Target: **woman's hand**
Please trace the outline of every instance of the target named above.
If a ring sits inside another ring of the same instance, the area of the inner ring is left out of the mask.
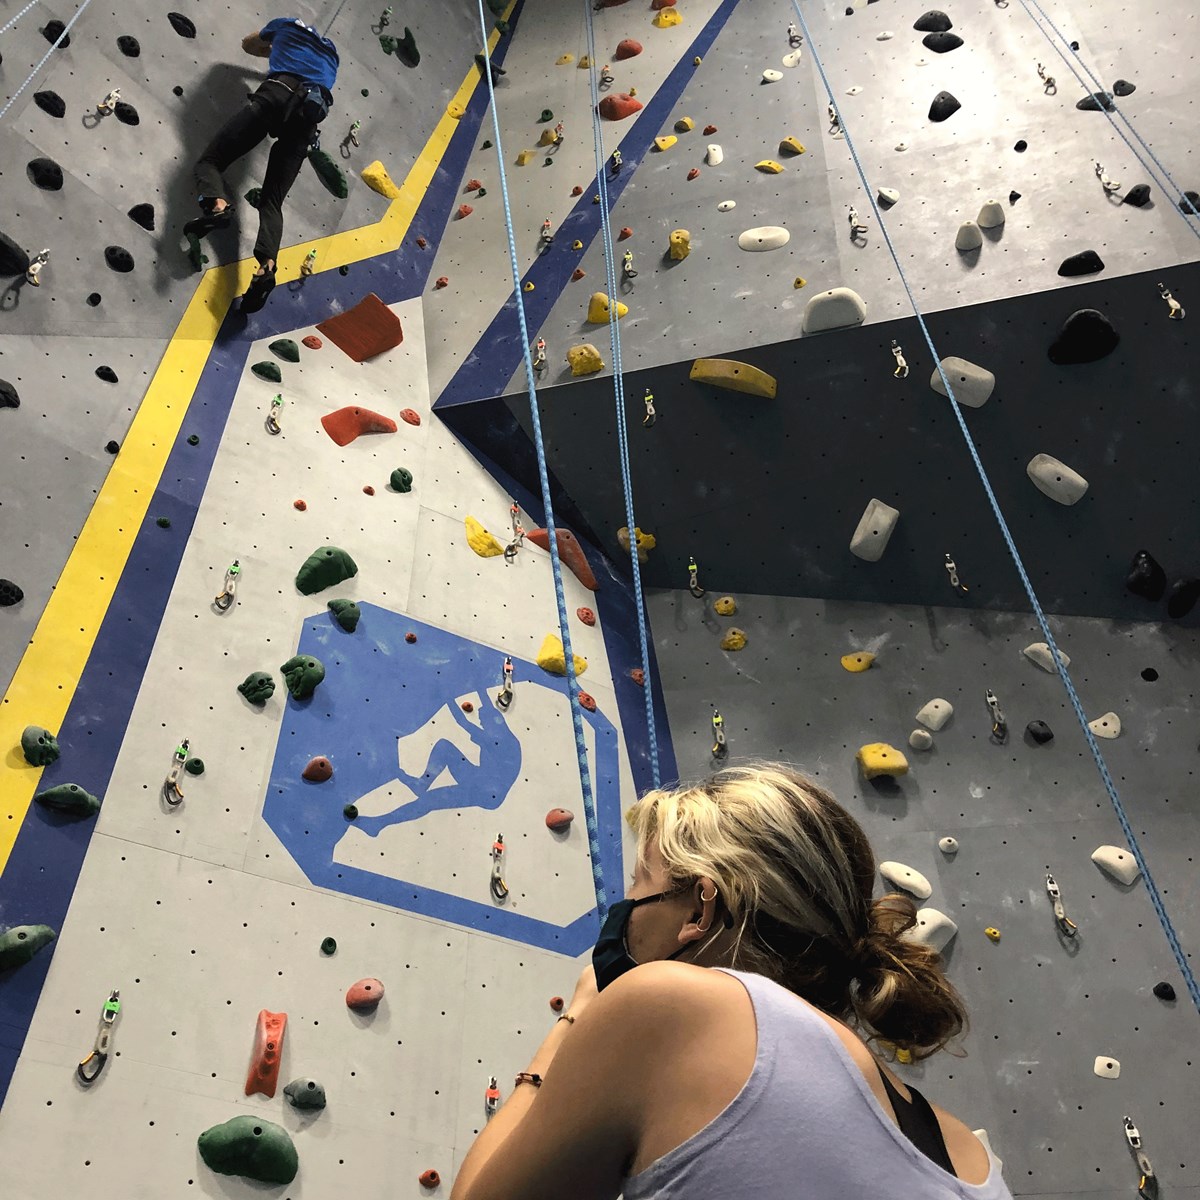
[[[598,991],[594,967],[589,963],[580,974],[574,993],[566,1011],[576,1018],[598,995]]]

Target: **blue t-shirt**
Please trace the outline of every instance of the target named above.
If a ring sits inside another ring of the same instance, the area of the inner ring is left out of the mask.
[[[272,73],[290,73],[331,91],[335,81],[339,64],[338,53],[332,41],[323,37],[312,27],[297,18],[275,18],[260,31],[259,37],[270,44],[269,69]]]

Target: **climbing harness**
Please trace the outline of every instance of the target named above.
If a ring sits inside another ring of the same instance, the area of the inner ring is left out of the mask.
[[[37,253],[31,261],[26,273],[26,279],[32,286],[40,286],[40,273],[49,260],[51,251],[48,247]]]
[[[1053,76],[1048,75],[1043,65],[1039,62],[1037,65],[1037,73],[1043,84],[1045,94],[1050,95],[1056,95],[1057,91],[1056,82]]]
[[[1159,289],[1161,298],[1166,301],[1169,307],[1168,319],[1175,320],[1183,320],[1186,315],[1186,311],[1178,300],[1174,298],[1171,291],[1161,282],[1156,285]]]
[[[1138,1195],[1144,1200],[1156,1200],[1159,1194],[1157,1177],[1148,1157],[1144,1151],[1140,1133],[1129,1116],[1124,1114],[1123,1119],[1125,1134],[1129,1145],[1134,1154],[1140,1173]]]
[[[621,152],[619,149],[614,149],[610,158],[611,170],[613,177],[620,173],[623,163]]]
[[[498,902],[502,903],[510,892],[503,878],[503,866],[505,849],[502,834],[498,834],[491,850],[492,864],[490,887],[493,898]]]
[[[634,258],[632,250],[626,250],[623,255],[622,260],[622,274],[624,279],[631,280],[637,277],[638,272],[634,268]]]
[[[172,807],[176,807],[184,800],[184,795],[180,786],[180,777],[188,759],[190,746],[189,739],[185,738],[175,749],[172,762],[172,767],[164,782],[162,792],[164,800]]]
[[[317,251],[314,247],[307,254],[300,267],[300,274],[304,277],[308,277],[312,275],[314,270],[317,257]]]
[[[646,387],[644,396],[645,414],[642,421],[645,428],[651,428],[655,425],[657,416],[654,404],[654,398],[650,389]]]
[[[497,1078],[489,1075],[487,1086],[485,1090],[485,1111],[489,1119],[498,1111],[500,1104],[500,1093]]]
[[[239,561],[235,560],[227,569],[225,575],[223,589],[214,599],[213,603],[218,611],[224,612],[230,609],[234,602],[240,569]]]
[[[278,435],[281,431],[281,427],[279,423],[279,418],[283,405],[281,394],[277,394],[273,399],[268,413],[266,418],[265,425],[267,432],[272,435]]]
[[[797,48],[802,45],[803,39],[795,23],[789,23],[787,31],[787,36],[790,48]]]
[[[554,235],[550,218],[546,217],[542,223],[540,235],[540,245],[542,249],[548,248],[553,243]]]
[[[999,744],[1007,740],[1008,732],[1006,718],[1000,707],[999,700],[989,688],[986,693],[986,701],[992,720],[992,739]]]
[[[712,749],[712,754],[714,758],[720,759],[725,757],[727,753],[727,744],[724,729],[724,720],[718,710],[714,709],[711,720],[714,742]]]
[[[1101,163],[1097,161],[1094,165],[1095,174],[1100,181],[1106,193],[1113,193],[1119,190],[1121,186],[1119,182],[1112,179],[1105,173],[1105,169]]]
[[[861,236],[865,241],[865,236],[867,232],[867,226],[863,222],[854,206],[850,206],[848,215],[852,242],[857,241]]]
[[[903,353],[902,349],[894,339],[891,342],[891,351],[895,359],[895,364],[894,377],[898,379],[902,379],[907,377],[909,373],[909,368]]]
[[[1066,916],[1059,887],[1053,875],[1048,872],[1046,876],[1046,890],[1053,904],[1054,915],[1059,928],[1066,937],[1076,937],[1077,925]]]
[[[512,682],[513,668],[511,657],[506,657],[503,666],[502,691],[497,695],[496,702],[501,711],[507,711],[511,704],[514,696],[513,681]]]
[[[706,593],[705,589],[699,585],[698,578],[698,566],[694,557],[689,557],[688,569],[689,575],[689,589],[692,595],[696,598],[702,598]]]
[[[120,99],[121,94],[119,88],[113,88],[96,106],[97,115],[104,116],[111,114],[115,109],[116,105]]]
[[[104,1005],[98,1031],[92,1051],[79,1063],[76,1070],[77,1076],[82,1083],[91,1084],[99,1077],[111,1053],[111,1044],[114,1024],[120,1011],[119,989],[113,989]]]
[[[965,593],[969,591],[967,587],[961,583],[957,571],[956,564],[948,552],[944,556],[944,565],[949,577],[950,584],[956,590],[960,590]]]

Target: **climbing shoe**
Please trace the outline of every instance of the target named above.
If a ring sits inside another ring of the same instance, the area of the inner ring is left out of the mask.
[[[212,231],[227,228],[231,224],[233,216],[232,206],[228,206],[219,213],[206,213],[187,222],[184,226],[184,236],[199,238],[203,237]]]
[[[263,274],[253,276],[250,285],[241,300],[240,311],[244,313],[253,313],[262,309],[275,285],[275,268],[264,269]]]

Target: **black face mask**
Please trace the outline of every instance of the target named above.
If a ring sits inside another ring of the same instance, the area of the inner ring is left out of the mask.
[[[617,978],[638,965],[629,953],[627,945],[627,930],[632,911],[635,907],[677,894],[677,891],[668,891],[636,899],[624,899],[611,905],[592,954],[598,991],[602,991]],[[673,960],[693,946],[689,943],[667,956],[667,960]]]

